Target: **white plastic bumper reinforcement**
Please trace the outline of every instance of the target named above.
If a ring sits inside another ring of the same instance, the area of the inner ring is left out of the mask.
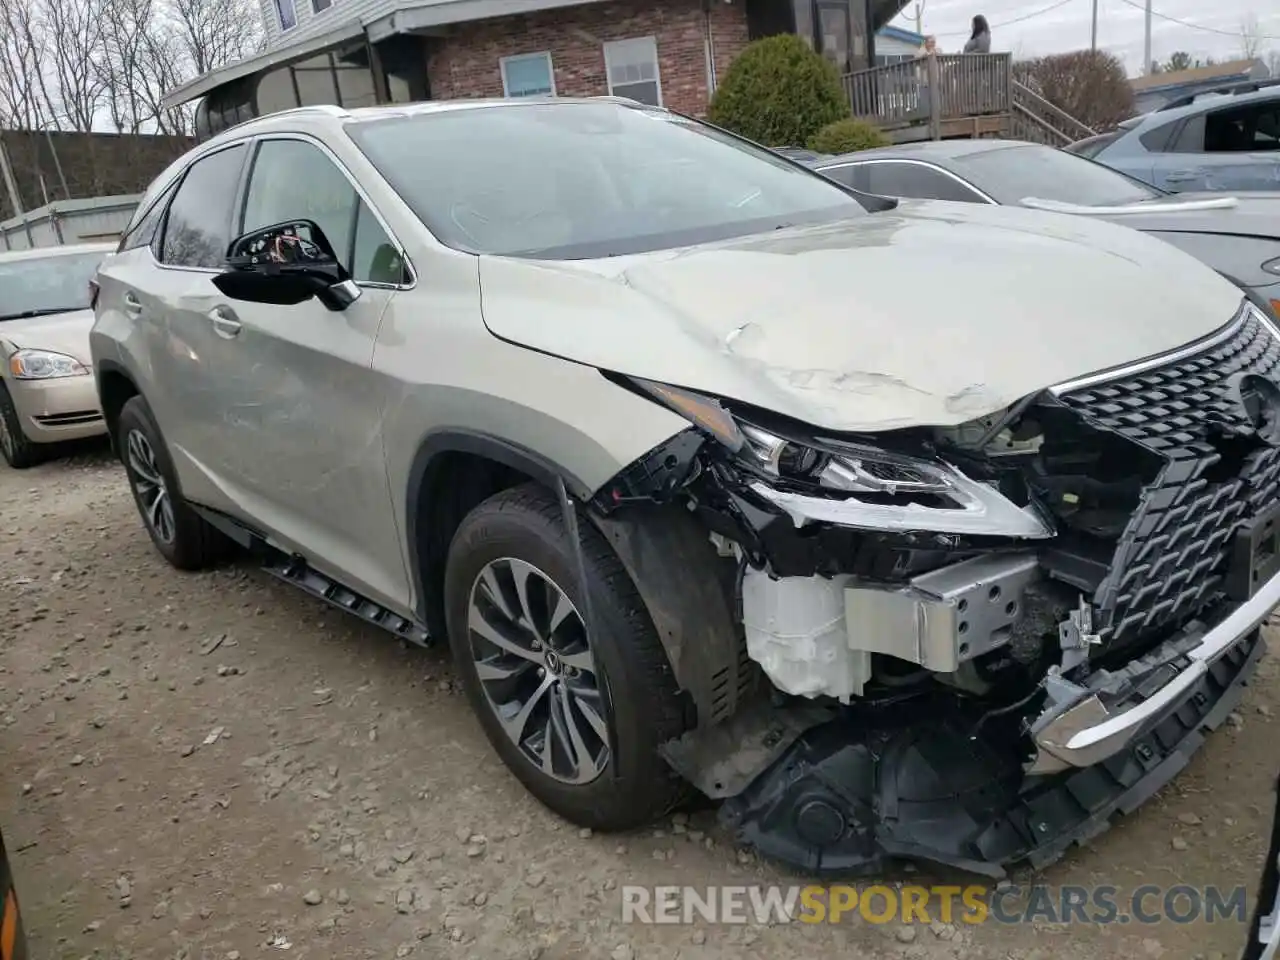
[[[1042,751],[1073,767],[1088,767],[1104,760],[1123,749],[1145,725],[1178,705],[1207,673],[1211,665],[1259,626],[1280,603],[1280,573],[1260,587],[1254,595],[1207,632],[1199,644],[1187,653],[1190,663],[1147,699],[1119,713],[1110,713],[1095,694],[1072,707],[1036,734],[1036,742]]]

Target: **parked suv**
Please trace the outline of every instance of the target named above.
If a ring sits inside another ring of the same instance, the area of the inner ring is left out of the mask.
[[[1280,335],[1234,286],[1176,248],[1116,225],[1022,209],[871,199],[718,129],[631,101],[563,99],[296,110],[245,123],[192,150],[150,187],[118,252],[102,268],[92,351],[102,404],[150,539],[177,568],[205,567],[235,543],[255,551],[275,575],[406,639],[448,638],[466,691],[496,752],[539,799],[577,824],[617,830],[649,822],[681,802],[690,785],[717,800],[742,839],[805,869],[843,871],[913,855],[998,875],[1012,861],[1048,862],[1157,789],[1230,709],[1262,649],[1257,627],[1279,599]]]
[[[1280,191],[1280,84],[1253,83],[1179,99],[1151,113],[1123,122],[1119,130],[1082,140],[1066,148],[1157,187],[1173,192],[1194,191]]]

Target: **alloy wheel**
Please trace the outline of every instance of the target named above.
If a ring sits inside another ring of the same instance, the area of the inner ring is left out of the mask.
[[[141,505],[144,518],[150,529],[161,542],[168,544],[172,543],[175,535],[175,524],[171,496],[157,462],[153,448],[146,436],[140,431],[131,429],[126,438],[126,461],[135,492]]]
[[[583,618],[567,595],[547,574],[523,560],[502,557],[487,564],[473,581],[468,608],[468,633],[475,670],[489,704],[506,734],[544,774],[559,781],[578,785],[592,782],[604,771],[609,759],[609,734],[601,687]]]

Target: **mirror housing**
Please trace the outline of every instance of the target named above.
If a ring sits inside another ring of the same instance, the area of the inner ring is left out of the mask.
[[[331,245],[318,225],[311,220],[294,220],[275,224],[254,230],[233,240],[228,249],[225,271],[212,279],[216,288],[230,299],[281,306],[296,305],[316,296],[330,311],[346,310],[360,295],[360,290],[340,263]]]

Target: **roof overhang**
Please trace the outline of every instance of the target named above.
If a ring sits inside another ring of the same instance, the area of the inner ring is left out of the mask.
[[[492,18],[537,12],[573,6],[583,6],[604,0],[438,0],[438,2],[422,3],[405,2],[397,10],[368,23],[366,28],[369,38],[376,42],[396,34],[411,33],[431,33],[457,24]]]
[[[260,54],[234,62],[204,74],[165,94],[161,102],[162,109],[171,109],[207,94],[213,90],[230,82],[271,68],[300,60],[352,39],[363,37],[364,28],[360,20],[353,19],[325,32],[290,45],[269,49]]]

